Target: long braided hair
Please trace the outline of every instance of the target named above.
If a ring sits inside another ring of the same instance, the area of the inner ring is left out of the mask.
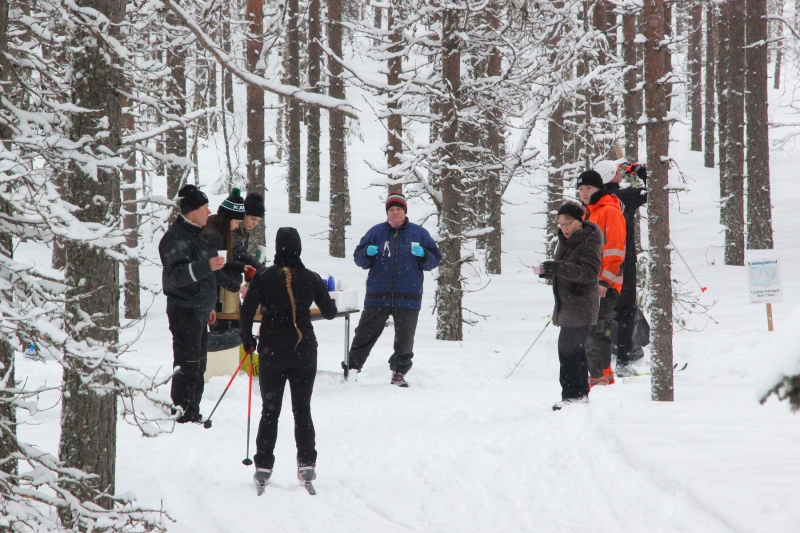
[[[295,352],[299,344],[303,339],[303,335],[297,324],[296,303],[291,284],[292,280],[292,273],[291,268],[285,266],[281,269],[284,274],[286,286],[292,309],[292,321],[297,333],[297,340],[294,350]]]

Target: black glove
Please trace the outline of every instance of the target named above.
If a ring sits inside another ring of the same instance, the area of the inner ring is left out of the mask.
[[[250,339],[246,340],[243,341],[243,345],[245,352],[249,355],[250,355],[256,351],[257,347],[257,341],[254,337]]]
[[[544,261],[542,264],[543,271],[543,275],[548,276],[553,276],[555,273],[556,265],[555,261]]]

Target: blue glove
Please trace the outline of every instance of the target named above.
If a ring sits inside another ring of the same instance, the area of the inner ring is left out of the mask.
[[[425,256],[425,249],[420,245],[417,244],[412,246],[411,251],[412,255],[416,256],[421,258]]]
[[[369,258],[378,254],[378,247],[374,245],[369,245],[366,249],[366,254]]]

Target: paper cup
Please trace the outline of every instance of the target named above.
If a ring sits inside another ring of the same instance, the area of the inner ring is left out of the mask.
[[[537,264],[534,264],[532,267],[534,274],[535,274],[539,275],[544,273],[543,267],[541,263]]]
[[[218,250],[217,252],[219,257],[221,257],[227,261],[227,250]]]

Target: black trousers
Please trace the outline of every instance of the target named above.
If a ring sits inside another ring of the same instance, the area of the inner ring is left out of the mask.
[[[586,352],[588,361],[589,373],[591,377],[603,377],[603,369],[610,368],[611,364],[611,349],[613,341],[613,328],[614,314],[618,293],[613,289],[608,289],[605,297],[601,298],[598,319],[597,323],[589,328],[589,332],[586,339]]]
[[[412,366],[414,338],[419,314],[419,310],[401,308],[383,307],[381,308],[364,308],[354,335],[349,354],[349,367],[355,369],[361,369],[384,329],[389,316],[393,316],[395,333],[394,342],[394,352],[389,359],[390,370],[405,375]]]
[[[179,367],[179,371],[172,377],[171,396],[173,404],[182,408],[186,416],[190,418],[200,414],[199,407],[204,389],[204,374],[207,366],[208,316],[200,316],[194,309],[180,307],[176,307],[167,313],[169,324],[173,339],[173,368]]]
[[[295,366],[291,365],[293,354],[278,355],[268,354],[259,356],[259,381],[262,399],[262,411],[256,441],[257,452],[254,457],[255,467],[272,469],[275,461],[274,450],[278,432],[278,424],[286,383],[289,382],[295,426],[295,438],[297,450],[297,466],[312,466],[316,464],[317,452],[315,448],[315,430],[311,416],[310,405],[316,374],[316,364],[310,369],[307,364]]]
[[[585,342],[590,326],[574,327],[575,328],[562,327],[558,339],[558,347],[560,366],[560,381],[562,388],[562,399],[579,398],[588,395],[589,391],[587,358],[585,348]]]
[[[633,348],[633,338],[636,318],[637,314],[636,293],[637,285],[635,263],[633,269],[625,269],[622,288],[615,309],[615,320],[617,324],[616,333],[617,359],[618,363],[626,364],[630,362],[630,355]]]

